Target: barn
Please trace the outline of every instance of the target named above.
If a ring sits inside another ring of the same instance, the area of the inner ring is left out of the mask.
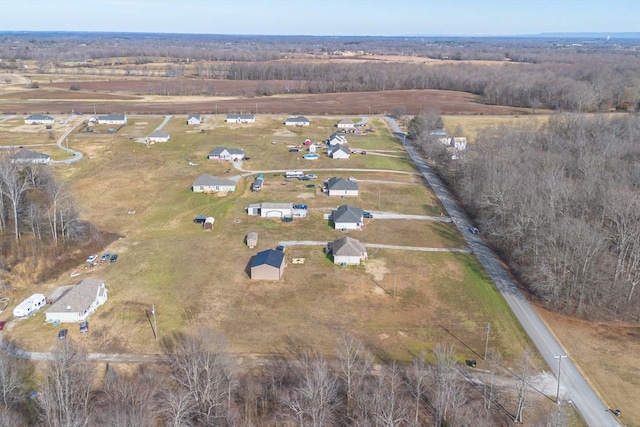
[[[88,278],[82,280],[70,289],[49,308],[45,312],[46,322],[50,322],[72,323],[86,321],[91,313],[92,313],[100,306],[106,303],[107,299],[107,290],[105,286],[105,281],[101,279]]]
[[[269,249],[257,253],[253,259],[251,266],[251,279],[256,280],[280,280],[284,271],[285,263],[285,254],[281,251],[273,249]]]

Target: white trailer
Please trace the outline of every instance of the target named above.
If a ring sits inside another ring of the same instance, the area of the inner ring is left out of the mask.
[[[38,311],[46,305],[46,297],[42,294],[33,294],[18,305],[14,309],[13,313],[16,318],[27,318],[32,314]]]

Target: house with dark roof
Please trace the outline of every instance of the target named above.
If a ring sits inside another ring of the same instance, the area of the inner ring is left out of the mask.
[[[72,323],[86,321],[91,313],[97,310],[98,307],[106,303],[107,299],[107,290],[103,279],[88,278],[80,281],[64,294],[45,311],[45,316],[46,322],[50,322]]]
[[[344,237],[329,243],[329,250],[333,257],[334,264],[345,265],[358,265],[367,259],[367,254],[365,246],[359,240],[349,237]]]
[[[127,118],[125,114],[111,114],[113,115],[108,115],[98,116],[97,119],[97,123],[100,124],[119,125],[123,125],[127,123]]]
[[[24,123],[33,125],[38,124],[54,124],[55,121],[53,117],[46,115],[37,114],[33,114],[28,116],[28,117],[24,119]]]
[[[208,174],[204,174],[196,178],[192,185],[192,191],[196,193],[206,193],[229,192],[234,192],[236,187],[236,182],[232,180],[216,177]]]
[[[237,124],[246,123],[255,123],[255,115],[251,114],[228,114],[226,117],[226,122],[229,123],[239,123]]]
[[[190,125],[200,125],[203,121],[200,114],[190,114],[187,119],[187,124]]]
[[[257,253],[253,259],[251,266],[251,279],[256,280],[281,280],[285,266],[285,255],[283,251],[273,249],[269,249]]]
[[[245,155],[244,150],[240,149],[231,148],[223,147],[217,147],[210,152],[208,156],[208,160],[229,161],[239,161],[243,159]]]
[[[338,128],[355,128],[355,125],[352,119],[348,118],[345,118],[341,120],[336,124],[337,129]]]
[[[146,142],[152,144],[159,142],[168,142],[170,139],[170,134],[167,132],[160,129],[154,130],[151,134],[146,137]]]
[[[346,147],[340,144],[336,144],[329,152],[329,157],[333,158],[334,159],[349,159],[350,157],[350,150]]]
[[[334,228],[344,230],[357,229],[361,229],[364,221],[363,216],[364,212],[363,209],[347,205],[343,205],[332,211],[331,218],[334,224]]]
[[[9,157],[9,162],[13,164],[50,164],[51,158],[49,155],[42,153],[25,149],[21,149]]]
[[[289,118],[285,120],[284,124],[287,126],[309,126],[310,124],[310,120],[303,116],[298,116],[294,117],[289,117]]]
[[[348,196],[358,196],[359,189],[357,182],[338,177],[332,177],[327,180],[326,184],[326,191],[329,196],[339,196],[343,197]]]

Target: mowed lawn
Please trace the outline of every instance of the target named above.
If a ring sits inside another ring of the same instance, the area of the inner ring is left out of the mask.
[[[289,153],[286,145],[299,145],[306,139],[325,139],[338,119],[320,118],[317,127],[287,129],[281,124],[285,117],[261,116],[256,124],[229,125],[218,115],[199,128],[187,127],[185,115],[172,118],[164,129],[171,133],[171,142],[147,146],[134,140],[150,134],[163,118],[137,116],[113,135],[98,128],[90,134],[79,129],[69,137],[69,145],[87,155],[79,164],[55,169],[71,188],[84,218],[94,223],[99,230],[122,236],[103,250],[120,255],[117,263],[84,270],[78,279],[70,279],[67,274],[43,286],[45,292],[87,276],[106,279],[110,300],[91,317],[91,332],[84,337],[70,327],[71,338],[80,339],[94,352],[159,352],[147,313],[155,306],[160,336],[207,326],[226,335],[234,352],[260,354],[282,346],[288,338],[300,340],[330,354],[341,332],[350,332],[366,341],[379,356],[409,360],[414,353],[443,341],[455,343],[462,357],[476,357],[484,348],[484,330],[491,320],[491,343],[507,357],[518,354],[527,340],[501,298],[472,255],[462,254],[370,249],[367,265],[355,267],[334,266],[319,246],[294,246],[286,249],[287,265],[283,280],[277,282],[251,281],[247,270],[256,251],[275,247],[282,240],[331,241],[346,234],[332,229],[324,214],[346,202],[370,210],[422,215],[445,215],[432,191],[425,186],[379,119],[374,119],[375,134],[361,136],[358,145],[373,150],[398,150],[400,157],[360,155],[341,161],[322,158],[314,163],[300,159],[302,153]],[[230,163],[205,160],[208,152],[218,146],[244,148],[251,159],[241,167],[252,170],[294,169],[308,171],[339,167],[343,172],[319,170],[315,181],[286,181],[281,173],[267,172],[264,190],[258,194],[249,191],[253,176],[239,177],[237,192],[224,196],[195,194],[189,189],[194,179],[204,172],[225,178],[241,175]],[[347,233],[365,243],[434,247],[464,247],[464,241],[451,224],[422,220],[374,220],[367,220],[364,229]],[[309,216],[288,223],[246,215],[246,205],[263,201],[306,203],[309,207]],[[44,326],[42,312],[10,332],[19,343],[33,349],[46,350],[55,339],[55,328]],[[333,175],[358,178],[362,195],[356,198],[330,198],[319,191],[322,181]],[[194,215],[215,216],[214,231],[206,232],[192,222]],[[258,247],[250,250],[243,241],[251,230],[259,233]],[[355,172],[348,169],[376,169],[379,164],[405,173]],[[291,258],[304,258],[304,264],[292,264]],[[87,257],[79,253],[79,265]]]

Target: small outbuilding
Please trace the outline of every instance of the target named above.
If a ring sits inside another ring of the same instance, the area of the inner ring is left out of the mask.
[[[367,256],[366,248],[359,240],[349,237],[343,237],[343,238],[335,240],[329,244],[330,251],[333,257],[334,264],[345,265],[357,265],[366,260]]]
[[[251,279],[256,280],[280,280],[282,276],[285,266],[285,252],[274,249],[269,249],[257,253],[254,258],[251,264]]]
[[[88,278],[80,281],[69,290],[45,311],[46,322],[74,323],[79,322],[86,321],[90,315],[100,306],[106,303],[107,299],[107,290],[103,279]]]
[[[215,221],[214,217],[207,217],[203,225],[203,229],[206,231],[210,231],[213,230],[214,225]]]
[[[251,232],[247,234],[246,239],[246,243],[248,247],[252,249],[256,246],[257,246],[258,238],[258,233],[256,232]]]

